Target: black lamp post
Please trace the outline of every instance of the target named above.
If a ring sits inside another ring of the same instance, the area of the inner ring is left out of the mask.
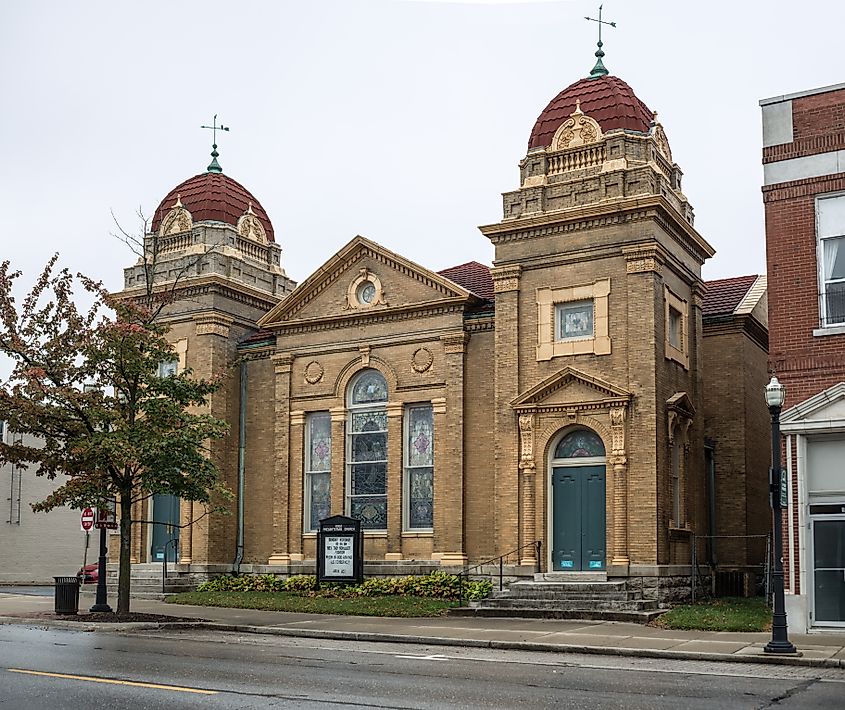
[[[774,604],[772,626],[772,637],[763,650],[768,653],[793,654],[798,651],[788,638],[785,607],[782,537],[781,486],[782,469],[781,464],[780,415],[785,398],[785,387],[773,376],[766,388],[765,395],[771,418],[771,430],[772,466],[770,472],[770,496],[773,513],[774,568],[773,579]]]
[[[107,601],[106,570],[107,550],[107,531],[105,527],[100,527],[100,550],[98,564],[98,579],[95,604],[89,608],[89,612],[113,612]],[[101,521],[99,525],[105,525]],[[100,517],[98,512],[97,521]]]
[[[100,520],[99,507],[95,519],[100,527],[100,547],[98,565],[98,579],[95,603],[89,610],[91,612],[113,612],[107,601],[106,571],[107,549],[107,530],[104,522]],[[97,391],[99,389],[97,385],[93,384],[85,384],[82,389],[87,392]]]

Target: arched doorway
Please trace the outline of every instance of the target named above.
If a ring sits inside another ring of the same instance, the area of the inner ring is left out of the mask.
[[[601,438],[592,430],[581,428],[565,433],[552,450],[550,457],[551,481],[551,513],[550,517],[551,571],[603,571],[606,565],[606,471],[605,448]]]

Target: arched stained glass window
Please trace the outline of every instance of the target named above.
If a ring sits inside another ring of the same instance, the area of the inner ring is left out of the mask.
[[[571,432],[563,437],[556,447],[554,454],[554,459],[567,458],[596,457],[605,456],[605,448],[601,439],[594,431],[582,429]]]
[[[383,402],[387,402],[387,384],[383,376],[377,370],[366,370],[359,375],[355,381],[352,388],[350,404],[357,405]]]
[[[382,374],[376,370],[363,370],[351,383],[348,395],[347,444],[347,514],[360,520],[365,530],[387,530],[387,483],[388,427],[386,404],[388,397],[387,384]]]

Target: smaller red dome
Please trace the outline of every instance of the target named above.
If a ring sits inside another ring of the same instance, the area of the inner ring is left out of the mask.
[[[195,222],[208,220],[217,221],[236,226],[239,218],[245,213],[251,202],[253,211],[264,227],[268,241],[274,242],[273,227],[265,210],[254,196],[237,181],[222,173],[206,172],[191,177],[173,188],[163,200],[155,211],[151,227],[153,231],[158,231],[162,221],[179,198]]]
[[[558,127],[575,111],[577,101],[580,100],[581,111],[597,121],[604,132],[616,129],[625,129],[648,133],[653,119],[653,113],[635,94],[627,83],[615,76],[606,75],[596,78],[586,78],[579,80],[562,91],[550,102],[537,119],[529,140],[529,149],[549,146]]]

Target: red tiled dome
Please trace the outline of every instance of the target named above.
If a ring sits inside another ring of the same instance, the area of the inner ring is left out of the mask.
[[[529,149],[549,146],[557,129],[576,109],[576,100],[580,100],[582,111],[598,122],[603,132],[615,129],[627,129],[645,133],[649,131],[654,113],[638,98],[627,83],[615,76],[605,75],[597,78],[586,78],[579,80],[562,91],[550,102],[540,115],[535,124],[529,140]]]
[[[237,181],[222,173],[206,172],[192,177],[173,188],[162,201],[154,213],[151,230],[157,231],[163,219],[174,205],[179,196],[182,204],[190,213],[194,222],[209,220],[217,221],[236,226],[239,218],[246,212],[251,201],[253,211],[265,229],[267,237],[270,242],[274,241],[273,227],[265,210],[254,196]]]

